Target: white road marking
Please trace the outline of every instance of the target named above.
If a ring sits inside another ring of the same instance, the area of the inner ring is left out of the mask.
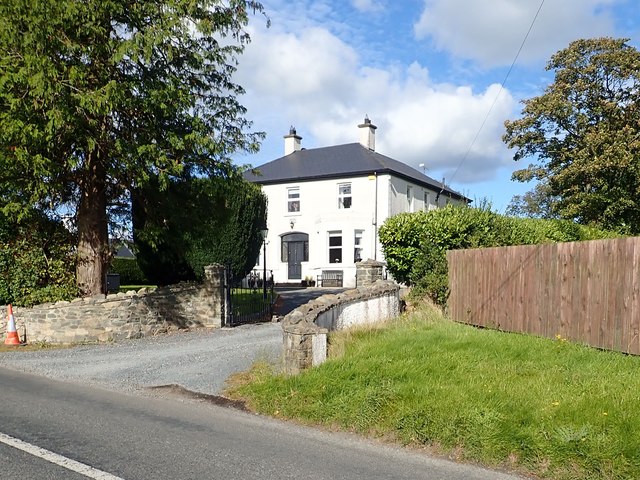
[[[81,474],[89,478],[96,480],[124,480],[124,479],[68,458],[45,449],[31,444],[0,432],[0,442],[13,447],[67,469]]]

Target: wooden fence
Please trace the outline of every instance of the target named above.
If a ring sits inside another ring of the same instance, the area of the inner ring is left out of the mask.
[[[448,305],[451,318],[463,323],[553,338],[559,335],[570,340],[601,348],[640,355],[640,237],[620,239],[452,251],[448,252],[450,298]]]

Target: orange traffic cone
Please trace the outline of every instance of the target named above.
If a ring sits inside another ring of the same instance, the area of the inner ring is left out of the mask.
[[[20,345],[21,343],[19,339],[16,327],[11,304],[8,304],[8,315],[7,332],[7,336],[5,340],[5,345]]]

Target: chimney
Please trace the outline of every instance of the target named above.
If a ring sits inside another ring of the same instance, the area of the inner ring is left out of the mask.
[[[371,151],[375,151],[375,131],[377,127],[371,123],[370,119],[365,115],[364,123],[357,126],[360,130],[360,144]]]
[[[295,152],[301,150],[301,142],[302,137],[298,136],[294,127],[290,126],[289,134],[284,136],[285,141],[284,144],[284,152],[285,156]]]

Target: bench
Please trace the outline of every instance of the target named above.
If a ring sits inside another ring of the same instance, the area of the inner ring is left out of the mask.
[[[321,275],[317,275],[317,281],[316,285],[319,287],[343,287],[343,271],[339,270],[323,270]]]

